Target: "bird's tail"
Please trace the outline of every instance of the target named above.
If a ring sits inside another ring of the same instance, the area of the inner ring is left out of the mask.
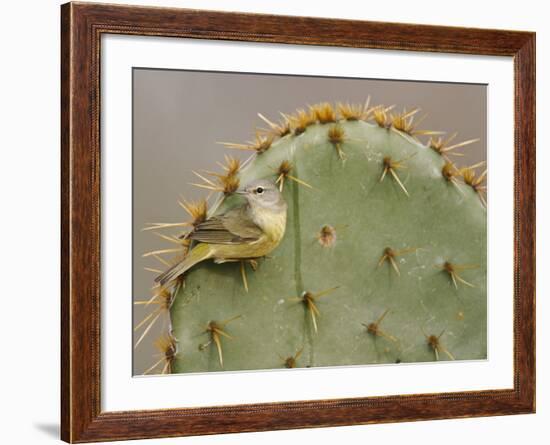
[[[182,261],[176,264],[162,274],[155,278],[155,282],[156,282],[163,286],[170,281],[176,278],[192,267],[196,264],[211,257],[211,253],[210,245],[200,243],[189,252]]]

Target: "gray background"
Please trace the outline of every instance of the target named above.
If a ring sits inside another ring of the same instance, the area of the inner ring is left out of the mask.
[[[454,142],[476,138],[481,141],[460,150],[467,155],[456,160],[459,165],[470,165],[486,158],[487,94],[486,85],[277,75],[163,70],[136,68],[133,73],[133,297],[135,301],[150,298],[150,290],[155,274],[145,271],[143,267],[164,268],[155,259],[141,257],[144,252],[173,246],[152,234],[141,230],[149,222],[180,222],[188,218],[176,201],[182,196],[191,201],[206,196],[206,192],[188,184],[197,181],[191,170],[219,170],[216,162],[222,162],[228,150],[215,143],[219,141],[242,142],[253,139],[255,127],[266,127],[257,116],[258,111],[275,122],[280,111],[288,113],[307,105],[325,101],[363,103],[369,94],[372,104],[396,105],[397,110],[420,107],[422,111],[417,116],[428,115],[419,128],[459,133]],[[153,342],[167,327],[161,318],[134,352],[133,373],[139,375],[158,359]],[[150,311],[140,306],[134,306],[134,326]],[[236,157],[247,157],[250,153],[231,149],[230,154]],[[134,335],[134,342],[139,338],[141,330]]]

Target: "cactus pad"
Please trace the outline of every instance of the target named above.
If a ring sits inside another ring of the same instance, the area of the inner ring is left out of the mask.
[[[166,289],[157,289],[153,299],[168,311],[172,329],[157,345],[166,358],[155,370],[172,373],[350,365],[480,359],[486,358],[487,303],[486,296],[486,212],[482,195],[484,174],[475,174],[479,165],[459,169],[450,159],[455,148],[475,141],[457,144],[416,128],[414,118],[417,111],[397,113],[383,107],[321,104],[285,117],[277,124],[260,115],[269,128],[248,144],[226,144],[231,148],[252,151],[252,158],[243,165],[229,156],[220,174],[198,172],[199,186],[217,192],[207,214],[218,214],[240,203],[241,198],[232,192],[253,179],[270,178],[278,183],[288,205],[286,233],[280,245],[267,257],[251,261],[217,264],[208,260],[195,266],[168,288],[171,297],[167,304]],[[193,218],[190,225],[207,217],[204,204],[183,203]],[[189,246],[176,237],[168,237],[184,255]],[[419,137],[432,137],[423,143]]]

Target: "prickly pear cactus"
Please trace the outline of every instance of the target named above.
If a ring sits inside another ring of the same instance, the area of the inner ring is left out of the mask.
[[[486,172],[476,175],[476,166],[460,168],[450,161],[455,149],[476,141],[453,144],[432,132],[417,130],[413,121],[416,111],[396,113],[385,107],[322,104],[283,117],[282,123],[274,123],[260,115],[270,128],[249,144],[226,144],[231,148],[254,151],[250,161],[243,164],[229,157],[221,174],[197,173],[203,182],[197,185],[220,193],[207,214],[219,213],[241,202],[234,191],[254,178],[271,178],[278,183],[288,204],[287,229],[282,243],[267,257],[255,261],[218,264],[206,261],[192,268],[169,289],[157,289],[153,298],[157,316],[163,307],[171,321],[171,332],[156,344],[164,355],[155,372],[187,373],[192,372],[413,362],[459,359],[486,359],[486,214],[482,183]],[[182,203],[191,215],[190,229],[207,216],[204,204]],[[181,255],[190,246],[180,242]],[[418,137],[431,136],[427,143]]]

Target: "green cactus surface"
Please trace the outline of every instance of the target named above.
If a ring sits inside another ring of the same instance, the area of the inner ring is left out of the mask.
[[[210,206],[209,215],[219,213],[240,203],[240,197],[232,193],[237,187],[257,178],[271,178],[281,186],[288,208],[286,232],[281,244],[267,257],[248,262],[215,263],[209,260],[193,267],[169,289],[169,302],[165,304],[171,320],[171,331],[158,344],[167,357],[163,372],[180,373],[214,371],[333,366],[486,359],[487,300],[486,295],[486,213],[482,182],[486,173],[477,176],[475,168],[459,168],[449,160],[455,147],[469,143],[451,145],[451,141],[415,129],[413,119],[416,111],[391,114],[389,109],[322,104],[286,117],[280,125],[263,118],[271,128],[249,145],[227,145],[253,151],[251,160],[241,165],[231,158],[219,177],[198,173],[207,180],[201,186],[219,190],[217,200]],[[423,143],[421,135],[432,136]]]

